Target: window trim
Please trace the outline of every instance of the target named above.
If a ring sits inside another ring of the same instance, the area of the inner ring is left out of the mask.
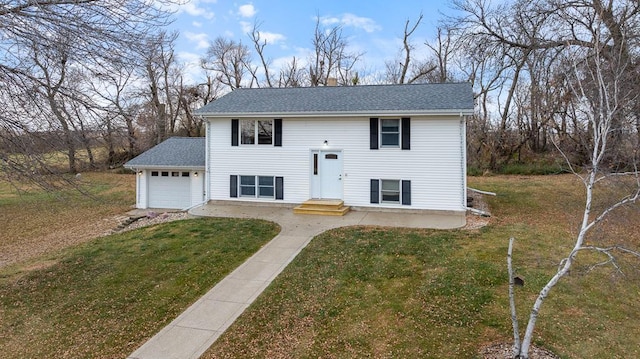
[[[276,137],[276,129],[275,127],[276,119],[240,119],[238,126],[238,144],[241,146],[276,146],[275,135]],[[271,126],[270,141],[269,143],[260,143],[260,122],[270,122]],[[253,122],[253,143],[245,143],[243,136],[243,125],[249,122]]]
[[[370,142],[369,148],[373,150],[398,148],[402,150],[411,150],[411,118],[407,117],[403,117],[401,118],[370,118],[369,131]],[[381,145],[383,133],[381,132],[383,120],[398,120],[399,122],[398,146],[392,145]]]
[[[275,178],[272,176],[256,176],[257,181],[256,182],[257,191],[256,194],[257,198],[275,198]],[[272,195],[270,196],[265,196],[261,195],[261,189],[265,189],[266,188],[270,188],[271,190]],[[264,185],[260,183],[260,179],[265,179],[267,178],[271,180],[271,185]]]
[[[402,180],[396,179],[380,179],[380,186],[379,190],[380,192],[379,197],[380,203],[385,204],[402,204]],[[384,190],[384,182],[396,182],[398,187],[397,191]],[[394,201],[384,200],[385,192],[397,194],[398,200]]]
[[[232,193],[236,193],[237,197],[244,198],[271,199],[280,199],[276,197],[282,197],[282,194],[276,192],[281,192],[281,188],[279,191],[277,188],[277,182],[282,180],[277,179],[281,177],[271,176],[249,175],[237,175],[237,192],[232,191]],[[253,185],[246,185],[242,184],[242,178],[253,178]],[[270,196],[261,195],[260,190],[265,188],[270,188],[272,195]],[[271,180],[271,185],[264,185],[260,184],[260,178],[265,179],[267,178]],[[243,188],[253,188],[253,195],[243,194]],[[233,175],[232,180],[233,182]]]
[[[389,205],[394,205],[411,206],[411,190],[411,180],[397,179],[377,179],[373,178],[375,179],[370,179],[370,204]],[[389,192],[387,191],[383,191],[382,186],[383,181],[394,181],[398,182],[399,188],[398,195],[399,201],[383,201],[383,192]]]
[[[255,198],[257,194],[256,191],[256,177],[258,176],[239,175],[238,178],[238,196],[240,197]],[[251,185],[244,185],[243,182],[243,178],[253,178],[253,184]],[[249,195],[243,194],[243,189],[245,188],[249,188],[253,189],[253,195]]]
[[[402,123],[401,119],[397,118],[379,118],[379,146],[381,149],[394,148],[401,148],[402,144]],[[388,131],[383,131],[383,123],[386,121],[397,121],[397,131],[390,132]],[[397,145],[385,145],[383,139],[385,135],[395,135],[397,139]]]

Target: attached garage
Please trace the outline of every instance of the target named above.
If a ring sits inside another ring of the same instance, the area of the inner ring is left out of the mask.
[[[190,138],[172,137],[126,163],[125,167],[133,170],[137,173],[136,186],[136,207],[143,209],[149,208],[166,209],[185,209],[202,203],[206,197],[204,183],[205,175],[205,138]]]
[[[168,171],[151,170],[148,180],[148,203],[150,208],[186,208],[191,206],[191,186],[190,171]]]

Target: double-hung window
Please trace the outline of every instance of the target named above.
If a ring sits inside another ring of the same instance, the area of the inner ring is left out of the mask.
[[[254,176],[240,176],[240,196],[243,197],[255,197],[256,193],[255,187],[256,181],[256,177]]]
[[[400,147],[400,119],[380,119],[380,141],[381,147]]]
[[[240,142],[242,145],[265,144],[269,145],[273,144],[273,120],[240,120]]]
[[[400,203],[400,197],[401,193],[400,188],[400,180],[381,180],[381,199],[382,203]]]
[[[377,179],[370,179],[370,203],[377,204],[383,203],[394,204],[411,205],[411,180],[399,180]]]
[[[272,177],[259,176],[258,179],[258,197],[265,198],[273,198],[274,196],[274,178]]]
[[[246,176],[230,175],[230,198],[247,197],[260,198],[280,200],[284,200],[284,178],[276,176]]]
[[[275,191],[274,188],[274,177],[268,176],[240,176],[240,196],[245,197],[274,198]]]
[[[411,150],[411,118],[391,119],[370,118],[370,129],[369,133],[370,143],[369,149],[376,150],[383,148],[399,148],[403,150]]]

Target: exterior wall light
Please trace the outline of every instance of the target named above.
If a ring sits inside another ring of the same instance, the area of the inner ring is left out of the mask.
[[[198,172],[194,172],[194,177],[198,177]]]
[[[329,146],[328,145],[328,141],[326,140],[324,140],[323,145],[325,147]]]

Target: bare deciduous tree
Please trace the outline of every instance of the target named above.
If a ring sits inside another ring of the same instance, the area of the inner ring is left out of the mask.
[[[402,47],[400,59],[388,60],[385,65],[386,81],[395,84],[408,84],[420,82],[426,82],[426,76],[438,68],[438,66],[435,61],[427,60],[419,60],[413,57],[412,53],[415,48],[411,41],[411,37],[419,26],[423,18],[423,14],[421,13],[415,23],[411,26],[411,22],[408,18],[405,23],[402,41]]]
[[[0,133],[3,143],[20,145],[11,147],[11,151],[19,151],[21,156],[6,155],[1,169],[6,178],[6,171],[14,171],[12,177],[21,173],[21,179],[49,188],[55,183],[39,175],[52,173],[47,163],[41,156],[36,135],[52,129],[45,122],[47,113],[57,119],[59,127],[70,133],[76,131],[82,132],[79,137],[86,144],[89,139],[86,132],[92,129],[88,121],[94,114],[95,104],[77,91],[82,88],[84,79],[77,77],[83,68],[99,69],[104,63],[124,63],[134,61],[137,55],[134,51],[143,39],[158,28],[168,23],[168,14],[163,8],[170,0],[151,2],[139,0],[69,1],[65,0],[31,1],[19,0],[5,3],[0,10],[0,101],[8,105],[7,110],[0,119],[2,128],[8,129]],[[65,135],[70,171],[76,171],[74,148],[70,137]],[[75,71],[73,80],[69,79],[71,71]]]
[[[306,74],[304,70],[300,66],[298,61],[294,56],[290,62],[289,62],[280,70],[278,86],[281,87],[299,87],[303,86]]]
[[[640,259],[640,252],[625,247],[616,243],[598,243],[592,236],[593,230],[618,209],[624,206],[638,203],[640,199],[640,172],[637,165],[630,171],[622,173],[612,172],[612,167],[607,164],[607,158],[610,151],[615,148],[613,142],[624,138],[625,142],[631,141],[629,148],[639,147],[632,137],[621,137],[617,134],[629,125],[624,124],[625,120],[634,116],[632,106],[638,99],[638,94],[625,91],[625,81],[627,77],[627,67],[631,65],[630,60],[622,47],[616,48],[613,54],[608,44],[600,42],[607,26],[607,18],[599,18],[592,22],[592,32],[593,40],[587,50],[579,49],[572,51],[573,67],[568,69],[569,77],[568,81],[574,101],[575,112],[588,130],[591,136],[590,154],[588,164],[582,172],[575,170],[568,156],[564,156],[575,175],[579,178],[585,189],[585,203],[577,233],[571,251],[559,264],[557,271],[541,289],[532,307],[526,329],[522,339],[519,335],[513,289],[513,282],[510,277],[510,303],[514,333],[514,345],[513,354],[515,358],[528,358],[534,331],[542,304],[559,281],[568,274],[579,254],[585,251],[597,252],[605,259],[594,266],[609,264],[620,270],[616,260],[616,252],[634,256]],[[613,178],[626,183],[625,190],[616,192],[618,196],[600,209],[596,208],[597,187],[611,186]],[[508,266],[510,276],[512,276],[511,256],[514,238],[509,243]]]
[[[264,73],[264,79],[267,87],[273,87],[272,78],[270,68],[271,64],[269,60],[267,60],[264,50],[267,44],[267,40],[263,38],[259,30],[260,24],[256,21],[253,26],[252,31],[248,34],[254,46],[254,48],[260,60],[262,69]],[[256,84],[260,87],[260,82],[257,75],[256,71],[252,71],[252,75]]]
[[[216,38],[207,51],[206,55],[201,61],[202,68],[214,72],[218,81],[227,86],[232,90],[242,87],[250,68],[251,62],[251,54],[248,48],[240,42],[237,42],[221,37]],[[251,87],[250,83],[247,87]]]
[[[328,78],[332,77],[337,79],[340,85],[354,85],[353,81],[357,76],[357,72],[353,71],[356,64],[362,54],[351,52],[349,48],[348,40],[343,34],[341,26],[336,26],[326,29],[321,26],[321,19],[317,15],[314,36],[312,40],[314,53],[313,57],[310,61],[309,72],[309,82],[311,86],[327,85]]]

